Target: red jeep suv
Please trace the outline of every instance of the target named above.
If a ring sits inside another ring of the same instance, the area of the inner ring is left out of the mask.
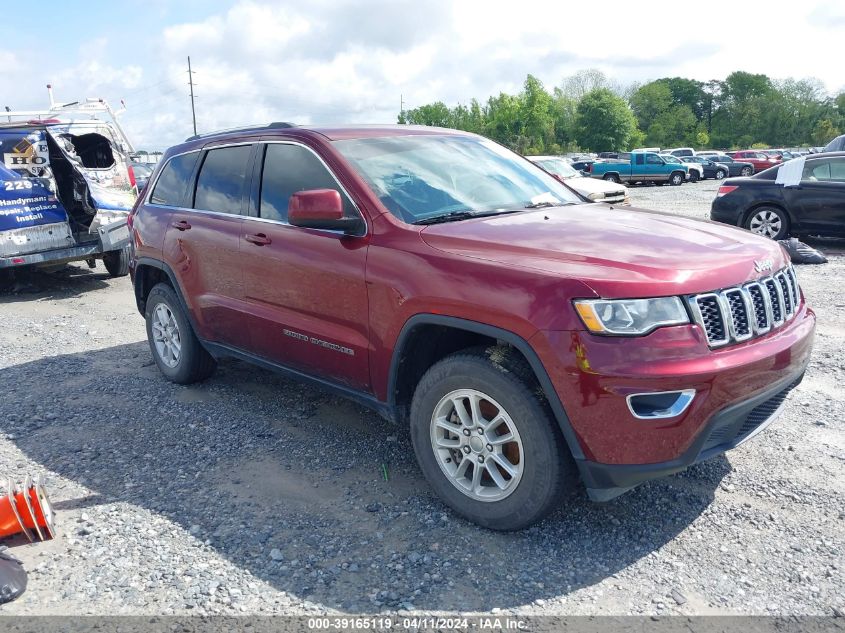
[[[177,384],[207,379],[219,358],[235,357],[315,383],[357,401],[409,427],[415,453],[428,482],[452,509],[486,528],[520,529],[542,518],[580,477],[593,500],[608,500],[646,480],[673,473],[741,444],[772,421],[790,390],[802,379],[810,354],[816,317],[805,303],[792,268],[778,243],[735,228],[660,214],[588,203],[539,167],[484,137],[442,129],[407,126],[308,128],[277,124],[192,137],[166,153],[131,216],[131,271],[139,311],[145,316],[151,352],[162,373]]]

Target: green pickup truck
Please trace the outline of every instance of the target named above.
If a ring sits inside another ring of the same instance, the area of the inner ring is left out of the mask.
[[[632,152],[629,161],[596,162],[591,165],[590,172],[591,177],[614,182],[645,183],[652,182],[656,184],[668,183],[675,186],[680,185],[686,180],[689,167],[683,164],[667,163],[659,154],[648,152]]]

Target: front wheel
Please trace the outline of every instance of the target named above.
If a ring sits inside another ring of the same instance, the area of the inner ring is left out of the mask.
[[[689,180],[691,183],[695,183],[699,181],[699,175],[697,171],[690,171]]]
[[[717,180],[721,180],[725,178],[726,174],[725,170],[721,169],[717,169],[716,174],[715,172],[715,177]]]
[[[681,172],[673,172],[670,176],[669,180],[669,184],[673,186],[677,186],[681,185],[684,181],[684,174]]]
[[[788,235],[789,221],[784,211],[776,207],[768,206],[763,206],[755,209],[751,212],[745,222],[745,228],[753,232],[771,239],[776,240],[784,239]]]
[[[129,271],[129,249],[126,247],[116,251],[111,251],[104,253],[103,258],[104,266],[111,277],[119,277],[126,276]]]
[[[746,177],[751,176],[753,173],[753,168],[749,166],[747,166],[742,168],[740,172],[741,176]]]
[[[530,369],[512,348],[494,347],[456,353],[438,362],[427,371],[416,388],[411,407],[411,435],[416,457],[426,478],[435,491],[455,512],[484,527],[497,530],[519,530],[539,521],[558,503],[565,488],[576,481],[574,464],[544,400],[540,397]]]

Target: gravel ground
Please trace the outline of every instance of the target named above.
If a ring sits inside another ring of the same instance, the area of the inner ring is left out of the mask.
[[[840,244],[825,243],[831,263],[798,270],[799,278],[819,318],[816,351],[806,380],[789,398],[784,416],[763,435],[726,455],[675,476],[646,484],[606,505],[592,504],[581,494],[535,528],[516,534],[490,533],[453,516],[431,493],[415,464],[407,432],[350,403],[239,362],[225,361],[212,380],[184,388],[165,382],[153,364],[128,279],[109,280],[103,269],[72,265],[57,272],[26,275],[0,293],[0,391],[0,471],[21,479],[28,473],[45,473],[58,514],[59,539],[31,545],[15,539],[6,542],[30,572],[29,588],[22,598],[0,608],[6,614],[149,614],[373,612],[384,610],[454,611],[532,614],[830,614],[845,611],[845,477],[845,366],[841,357],[845,336],[845,252]],[[632,188],[634,204],[705,218],[717,184]]]

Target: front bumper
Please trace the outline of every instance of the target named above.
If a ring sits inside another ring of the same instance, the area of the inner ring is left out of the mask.
[[[711,350],[699,325],[689,325],[661,328],[644,337],[600,337],[581,332],[539,332],[531,340],[564,407],[568,423],[579,445],[574,452],[585,483],[594,499],[610,498],[641,482],[675,472],[738,445],[769,419],[765,413],[800,380],[810,359],[816,317],[803,300],[797,314],[784,326],[758,338]],[[628,395],[694,389],[695,396],[691,404],[677,416],[648,419],[637,418],[628,406]]]
[[[670,475],[681,471],[690,466],[712,458],[744,443],[760,433],[777,419],[782,411],[787,395],[803,380],[804,372],[803,367],[797,376],[791,376],[754,397],[726,408],[714,415],[701,431],[693,445],[679,458],[663,462],[650,464],[613,465],[584,460],[578,463],[581,476],[589,496],[594,501],[607,501],[646,481]]]

